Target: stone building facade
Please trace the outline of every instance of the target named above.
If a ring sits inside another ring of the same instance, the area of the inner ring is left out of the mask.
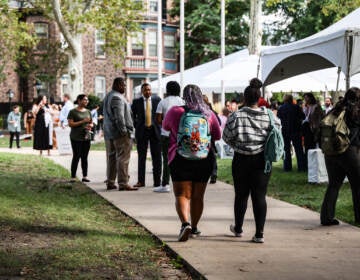
[[[84,94],[94,94],[102,98],[111,89],[113,78],[120,76],[125,77],[127,84],[127,98],[131,101],[134,97],[133,88],[141,83],[157,79],[157,54],[156,50],[157,16],[158,11],[157,6],[157,0],[143,0],[145,9],[144,20],[141,24],[143,31],[136,35],[132,38],[128,38],[127,51],[127,56],[123,58],[118,58],[123,60],[124,69],[115,69],[112,62],[104,55],[101,52],[101,44],[104,43],[96,30],[90,28],[87,33],[83,35],[83,68]],[[21,79],[15,70],[17,65],[14,63],[8,63],[6,71],[6,80],[0,84],[0,108],[1,114],[4,114],[4,108],[8,108],[9,98],[7,93],[10,89],[15,93],[10,102],[16,103],[28,108],[39,94],[46,94],[52,102],[61,102],[61,96],[69,91],[68,85],[69,77],[67,74],[58,74],[56,81],[46,82],[42,81],[38,73],[32,74],[25,79]],[[177,37],[178,26],[172,22],[168,16],[167,11],[170,7],[172,1],[163,0],[162,19],[163,62],[162,69],[163,75],[169,75],[178,71],[178,60],[175,48]],[[55,22],[51,22],[38,15],[30,15],[25,20],[34,24],[36,34],[41,37],[41,41],[46,40],[52,41],[61,40],[61,35]],[[52,69],[50,65],[41,70],[45,74]],[[41,47],[34,50],[34,54],[41,54],[42,50]]]

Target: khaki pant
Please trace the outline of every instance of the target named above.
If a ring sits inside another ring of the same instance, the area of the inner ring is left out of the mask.
[[[130,159],[131,147],[131,141],[130,136],[126,135],[115,139],[109,140],[105,140],[107,161],[107,185],[114,185],[117,176],[117,178],[119,187],[124,187],[128,185],[129,177],[128,172],[128,168]]]

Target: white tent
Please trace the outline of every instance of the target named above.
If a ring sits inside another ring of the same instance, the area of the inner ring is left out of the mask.
[[[245,49],[226,56],[224,68],[221,68],[221,60],[217,59],[189,69],[184,71],[184,85],[191,83],[196,84],[202,89],[203,93],[221,93],[221,80],[223,80],[225,88],[227,92],[242,92],[248,84],[250,79],[256,77],[258,74],[259,57],[255,55],[249,55],[248,50]],[[336,76],[336,69],[324,69],[326,70],[317,71],[313,73],[308,73],[279,82],[268,87],[268,90],[280,92],[281,91],[318,91],[335,90]],[[163,92],[165,92],[166,83],[173,80],[180,83],[180,73],[177,73],[163,78]],[[157,80],[150,82],[153,93],[158,93],[158,85]],[[140,85],[134,89],[138,95],[140,92]],[[342,78],[341,89],[345,88],[344,83]],[[262,45],[262,49],[269,48]]]
[[[284,91],[282,92],[331,91],[335,91],[337,88],[337,67],[332,67],[295,76],[272,84],[266,87],[266,91],[277,92]],[[217,81],[218,85],[222,79],[224,81],[226,88],[231,87],[237,87],[238,91],[242,91],[247,86],[250,79],[257,76],[258,72],[258,63],[259,57],[255,55],[251,55],[247,54],[247,56],[242,56],[242,58],[232,63],[227,65],[223,68],[211,73],[204,78],[204,83],[206,80],[208,86],[215,84]],[[341,74],[339,82],[339,88],[337,89],[345,90],[345,76]],[[360,85],[360,78],[358,75],[356,82]],[[269,48],[262,46],[263,50]]]
[[[360,72],[360,8],[359,8],[341,20],[320,32],[304,39],[284,45],[264,50],[261,53],[261,75],[265,85],[271,84],[284,79],[308,72],[338,66],[344,74],[347,82],[351,76]]]
[[[221,60],[220,58],[188,69],[184,71],[183,75],[183,79],[184,85],[191,84],[195,84],[199,86],[204,93],[209,93],[214,92],[221,93],[221,84],[220,80],[203,80],[206,76],[220,69],[221,69]],[[240,61],[248,56],[248,51],[246,49],[227,55],[224,61],[224,66],[228,65],[235,61]],[[162,78],[163,92],[165,92],[167,82],[172,81],[177,81],[180,85],[180,71],[178,73]],[[242,89],[239,86],[239,82],[233,82],[225,85],[228,91],[238,91]],[[153,93],[158,93],[158,84],[156,79],[150,83]],[[139,94],[140,90],[140,86],[135,88],[135,93]]]

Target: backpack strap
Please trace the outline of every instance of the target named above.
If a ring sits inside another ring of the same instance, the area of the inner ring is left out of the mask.
[[[266,109],[270,120],[270,130],[269,134],[270,133],[274,126],[274,120],[272,111],[270,109]],[[265,163],[264,173],[266,174],[270,173],[272,168],[272,163],[268,160],[266,158]],[[266,141],[266,143],[269,136],[268,134]]]
[[[270,109],[266,109],[270,120],[270,127],[271,129],[275,126],[274,121],[274,117],[273,113]]]

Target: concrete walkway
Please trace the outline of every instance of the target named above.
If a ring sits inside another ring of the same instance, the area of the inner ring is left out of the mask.
[[[199,238],[191,239],[187,242],[177,242],[180,225],[174,206],[174,193],[153,193],[152,188],[152,181],[151,162],[147,161],[146,187],[134,192],[105,191],[105,152],[91,151],[89,157],[89,178],[92,182],[87,185],[124,212],[135,219],[164,242],[196,270],[208,279],[312,279],[360,279],[360,229],[344,223],[339,226],[329,227],[323,227],[319,225],[319,214],[275,199],[268,198],[268,213],[265,228],[265,244],[255,244],[250,241],[255,229],[252,212],[250,203],[246,216],[244,228],[245,237],[235,238],[229,230],[229,226],[233,221],[233,207],[234,191],[231,185],[219,182],[214,185],[208,185],[203,216],[199,224],[202,234]],[[71,156],[62,156],[56,155],[56,151],[52,151],[51,159],[70,170]],[[134,184],[137,180],[137,155],[134,151],[131,158],[130,173],[130,183]],[[24,148],[17,152],[38,154],[34,151]],[[10,151],[7,149],[0,149],[0,151]]]

